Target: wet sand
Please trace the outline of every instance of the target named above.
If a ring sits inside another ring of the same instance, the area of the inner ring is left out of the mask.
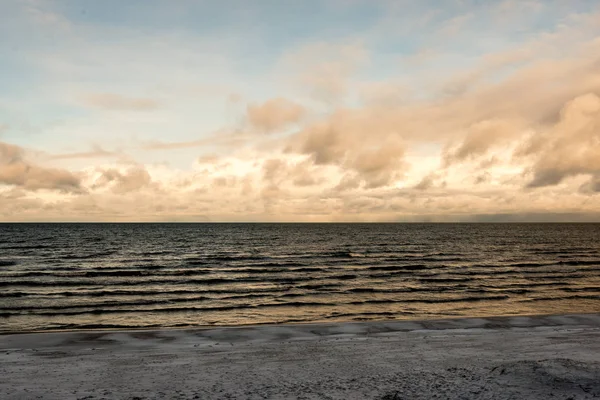
[[[204,329],[138,331],[98,331],[19,334],[0,336],[0,399],[11,399],[296,399],[590,399],[600,397],[600,314],[456,319],[428,321],[407,321],[290,325],[270,325]]]

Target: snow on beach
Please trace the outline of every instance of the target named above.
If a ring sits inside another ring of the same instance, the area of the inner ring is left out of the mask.
[[[326,324],[266,325],[208,329],[68,332],[21,334],[0,336],[0,399],[229,399],[297,398],[302,399],[522,399],[582,399],[600,397],[600,314],[582,315],[483,318]]]

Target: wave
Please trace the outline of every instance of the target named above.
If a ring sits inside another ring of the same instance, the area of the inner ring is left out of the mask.
[[[8,278],[35,277],[57,277],[61,278],[84,277],[109,277],[114,276],[118,277],[121,276],[125,277],[128,276],[142,276],[151,275],[151,272],[142,270],[109,270],[105,271],[99,270],[90,271],[74,270],[70,270],[66,271],[37,271],[19,272],[4,274],[0,274],[1,277]]]
[[[57,305],[31,306],[14,306],[5,308],[5,310],[10,311],[38,310],[42,311],[49,310],[56,310],[85,309],[104,310],[108,307],[120,307],[135,306],[150,305],[167,304],[180,302],[208,300],[208,298],[200,296],[195,298],[186,299],[184,298],[176,299],[150,300],[152,299],[144,300],[142,299],[134,301],[118,301],[97,303],[83,304]]]
[[[101,258],[110,256],[116,253],[114,252],[116,251],[108,251],[106,252],[102,252],[87,254],[70,254],[59,257],[59,259],[64,260],[83,260]]]
[[[405,271],[413,271],[424,270],[432,268],[432,266],[423,264],[419,264],[415,265],[399,265],[401,266],[393,265],[382,265],[370,266],[365,269],[371,270],[390,271],[396,271],[400,272]]]
[[[600,295],[569,295],[571,296],[549,297],[538,297],[522,300],[520,302],[527,302],[548,301],[559,301],[580,299],[595,300],[600,300]]]
[[[101,281],[93,279],[46,280],[16,280],[10,281],[6,280],[0,282],[0,287],[23,286],[30,286],[34,287],[45,286],[53,287],[70,286],[95,286],[110,285],[123,286],[164,284],[177,285],[202,285],[225,284],[254,283],[258,282],[282,284],[293,284],[321,279],[310,275],[303,276],[274,276],[267,279],[261,276],[242,276],[220,277],[201,279],[147,279],[119,280]],[[344,274],[340,275],[330,275],[325,278],[329,279],[347,280],[358,278],[358,275],[352,274]],[[160,277],[152,275],[151,278]]]
[[[54,248],[57,246],[53,245],[43,245],[39,244],[41,245],[36,245],[16,246],[0,246],[0,250],[28,250],[47,249]]]
[[[546,269],[522,270],[518,269],[488,270],[444,270],[443,272],[455,275],[474,276],[483,278],[487,276],[505,275],[522,276],[526,276],[530,275],[535,277],[546,276],[554,279],[556,276],[568,274],[570,276],[576,276],[576,274],[586,273],[588,275],[593,275],[594,272],[600,272],[600,268],[590,268],[588,267],[582,268],[564,269],[557,265],[558,269]]]
[[[93,271],[89,271],[85,272],[82,276],[89,277],[123,277],[146,276],[176,276],[199,275],[207,274],[212,271],[206,270],[200,270],[196,269],[192,270],[164,270],[159,273],[154,272],[150,272],[146,270],[141,270],[129,270]]]
[[[310,284],[296,285],[296,288],[303,289],[310,289],[314,290],[327,289],[338,287],[340,287],[343,285],[340,283],[321,283],[317,284]]]
[[[584,254],[594,254],[598,252],[589,249],[585,250],[543,250],[531,249],[528,251],[531,251],[537,254],[542,255],[563,255]]]
[[[390,299],[379,299],[373,300],[355,301],[347,303],[348,304],[356,305],[369,304],[383,304],[406,303],[443,303],[466,302],[493,301],[506,300],[511,297],[507,295],[498,295],[496,296],[477,296],[454,298],[447,298],[437,299],[433,298],[427,299],[404,299],[400,300]]]
[[[539,288],[551,287],[555,290],[570,292],[599,292],[600,288],[592,286],[576,287],[570,287],[568,282],[558,282],[522,283],[513,284],[509,283],[496,285],[482,284],[475,286],[463,284],[443,285],[417,287],[411,286],[396,288],[364,287],[356,287],[346,288],[342,283],[322,284],[309,284],[295,286],[300,292],[294,293],[285,292],[286,288],[234,288],[212,289],[178,289],[172,290],[158,289],[154,290],[140,289],[124,290],[126,289],[71,291],[38,292],[34,291],[10,291],[0,292],[0,298],[13,298],[22,297],[45,298],[76,297],[136,297],[159,296],[180,296],[201,295],[211,299],[224,299],[261,297],[288,298],[295,298],[314,295],[367,294],[433,293],[451,292],[462,293],[500,293],[523,294],[538,292]]]
[[[418,259],[419,261],[426,262],[463,262],[467,260],[469,260],[462,257],[431,257],[425,256],[427,257],[410,257],[411,260]],[[398,260],[402,260],[404,258],[402,258]],[[394,261],[398,259],[393,259]]]
[[[186,290],[109,290],[85,291],[77,291],[41,292],[6,292],[0,293],[0,297],[22,297],[26,296],[39,297],[46,297],[50,298],[57,297],[91,297],[132,296],[176,295],[197,294],[209,295],[222,294],[257,293],[277,293],[281,290],[254,288],[249,289],[243,288],[238,289],[230,288],[231,289]]]
[[[546,287],[563,286],[567,286],[571,283],[564,281],[556,281],[552,282],[541,282],[531,283],[533,282],[525,283],[507,283],[500,285],[491,285],[487,284],[481,285],[479,287],[496,289],[507,288],[525,288]]]
[[[97,303],[88,303],[61,305],[27,306],[14,306],[5,308],[6,311],[14,311],[37,310],[43,311],[48,310],[60,310],[83,309],[103,310],[108,309],[136,306],[168,304],[187,303],[206,301],[238,300],[269,297],[269,294],[243,294],[243,295],[219,297],[196,296],[190,297],[169,298],[157,299],[140,299],[132,301],[109,301]],[[246,305],[240,304],[239,307],[245,307]],[[276,298],[282,297],[278,295]]]
[[[599,275],[592,270],[591,273],[528,274],[486,275],[477,276],[473,275],[449,274],[445,276],[410,274],[399,272],[386,272],[378,274],[331,274],[320,276],[315,276],[311,274],[291,275],[284,274],[267,276],[261,275],[227,276],[219,276],[211,277],[205,273],[200,272],[194,276],[179,279],[175,276],[167,275],[150,275],[134,273],[125,273],[126,276],[79,277],[64,279],[42,279],[38,280],[22,279],[0,280],[0,287],[7,288],[30,287],[58,288],[65,287],[77,287],[91,289],[101,289],[108,286],[117,287],[141,287],[151,285],[185,286],[196,286],[200,289],[206,286],[217,285],[239,285],[256,283],[302,287],[306,288],[319,287],[344,286],[344,281],[355,280],[364,280],[374,285],[379,285],[383,282],[376,280],[383,278],[392,278],[399,273],[405,276],[393,282],[418,282],[431,285],[436,284],[457,284],[479,282],[501,282],[510,279],[524,279],[537,283],[558,283],[569,285],[568,281],[583,279],[594,278]]]
[[[199,312],[228,311],[244,309],[274,308],[287,307],[297,308],[302,307],[332,307],[339,306],[339,303],[308,301],[303,302],[299,301],[274,303],[250,304],[240,304],[219,306],[197,307],[187,307],[143,308],[127,309],[126,307],[174,303],[179,301],[151,301],[144,302],[135,302],[118,304],[117,302],[96,306],[101,307],[113,306],[118,308],[98,308],[94,305],[59,306],[38,308],[34,307],[26,307],[7,309],[0,313],[0,316],[7,318],[12,316],[23,315],[22,311],[27,311],[26,315],[43,315],[47,316],[97,314],[125,313],[132,312],[138,313],[159,312]],[[496,301],[509,299],[509,295],[499,295],[495,296],[474,296],[454,298],[434,299],[404,299],[400,300],[390,299],[378,299],[346,302],[342,304],[357,305],[390,304],[417,303],[444,303],[467,302]],[[205,299],[199,298],[188,301],[200,301]],[[180,302],[186,302],[186,299],[179,299]],[[600,299],[597,295],[595,298]]]
[[[187,265],[195,266],[198,265],[210,265],[214,264],[214,261],[211,261],[207,259],[201,258],[203,259],[183,259],[182,261]]]
[[[512,263],[507,265],[507,266],[512,267],[542,267],[547,266],[556,265],[556,262],[522,262],[520,263]]]
[[[472,278],[438,278],[434,277],[430,278],[422,277],[424,278],[416,278],[417,281],[428,283],[445,283],[466,282],[471,282],[475,280]]]
[[[53,265],[44,270],[34,269],[27,269],[27,265],[22,271],[13,271],[5,273],[1,273],[1,276],[13,276],[9,274],[14,274],[14,276],[24,276],[47,275],[57,274],[55,276],[81,276],[87,272],[95,272],[97,271],[101,273],[105,271],[130,271],[134,270],[145,271],[156,271],[169,268],[169,267],[161,265],[133,265],[129,264],[127,269],[122,266],[95,266],[93,269],[80,266],[81,265],[63,266],[55,266]]]
[[[170,255],[174,255],[179,254],[175,251],[169,250],[163,250],[159,251],[149,251],[134,253],[129,253],[130,255],[137,256],[146,257],[144,256],[149,256]]]
[[[207,255],[199,257],[193,257],[184,259],[185,262],[210,262],[214,263],[216,261],[224,262],[229,261],[260,261],[269,260],[269,256],[259,255],[246,254],[230,255]]]
[[[75,310],[71,311],[67,308],[55,311],[45,311],[45,309],[37,309],[33,312],[27,312],[26,315],[55,316],[67,315],[102,314],[127,313],[131,312],[142,313],[187,312],[203,312],[228,311],[246,309],[293,307],[291,308],[305,307],[334,306],[337,304],[318,302],[288,302],[286,303],[247,304],[205,307],[172,307],[145,309],[146,308],[132,309],[103,309]],[[20,312],[8,311],[0,311],[0,317],[7,318],[24,314]]]
[[[407,275],[419,277],[414,271],[430,270],[459,277],[464,276],[481,279],[498,275],[528,276],[527,275],[555,278],[560,275],[568,274],[572,277],[576,274],[582,273],[593,276],[596,272],[600,272],[600,268],[587,267],[583,268],[574,268],[566,270],[560,266],[554,265],[557,269],[499,269],[490,268],[486,269],[465,267],[455,268],[435,268],[431,266],[423,265],[390,266],[382,265],[356,269],[323,267],[261,268],[248,267],[230,268],[197,268],[187,269],[158,266],[140,267],[133,269],[124,269],[116,267],[104,267],[91,270],[76,268],[55,268],[45,271],[0,272],[0,277],[9,278],[41,277],[70,278],[82,277],[86,278],[101,277],[168,277],[189,276],[213,274],[248,274],[253,279],[267,281],[271,279],[268,275],[279,275],[305,273],[323,273],[328,275],[322,277],[330,277],[340,279],[355,279],[349,275],[334,275],[344,270],[358,272],[381,271],[385,274],[361,274],[360,277],[368,277],[377,278],[396,275]],[[264,278],[251,276],[255,274],[265,276]],[[427,273],[426,278],[431,275]]]
[[[8,260],[0,260],[0,267],[5,267],[16,266],[18,263],[16,261]]]
[[[600,286],[596,286],[592,287],[577,287],[573,288],[571,287],[557,288],[557,290],[561,290],[569,292],[600,292]]]
[[[126,266],[136,266],[140,268],[155,269],[159,269],[166,268],[166,266],[158,264],[154,264],[155,262],[160,261],[155,258],[138,258],[130,259],[124,258],[126,259],[120,258],[111,258],[111,262],[123,264]],[[113,267],[108,267],[102,266],[101,269],[114,268],[123,268],[123,266]],[[143,264],[148,263],[150,264]]]
[[[600,260],[569,260],[565,261],[561,261],[557,262],[557,264],[564,265],[570,265],[574,266],[585,265],[600,265]]]
[[[331,269],[324,267],[290,267],[282,265],[279,265],[278,268],[266,268],[261,265],[260,267],[252,266],[247,266],[236,268],[216,268],[208,270],[207,271],[218,273],[240,273],[263,274],[274,274],[287,273],[310,272],[325,272]]]
[[[323,318],[328,319],[343,318],[347,317],[360,318],[363,316],[379,316],[388,317],[402,315],[415,315],[415,312],[405,311],[398,312],[386,311],[379,312],[368,312],[346,313],[339,313],[335,312],[328,315]]]
[[[464,285],[459,286],[446,286],[424,287],[412,287],[388,289],[372,288],[352,288],[339,293],[359,293],[382,294],[418,293],[450,293],[454,292],[459,293],[481,293],[496,294],[500,293],[521,294],[534,292],[534,290],[522,288],[524,289],[498,288],[499,289],[474,288]]]
[[[365,254],[349,251],[335,251],[331,252],[326,252],[319,254],[320,253],[314,254],[315,258],[361,258],[365,257]]]
[[[132,330],[142,328],[150,329],[151,328],[166,328],[164,327],[172,328],[191,326],[188,324],[146,324],[142,325],[120,324],[99,324],[73,323],[71,324],[59,324],[45,325],[35,329],[36,332],[63,330],[71,331],[74,330],[109,330],[107,329],[116,330]],[[11,332],[9,331],[4,331],[0,330],[0,333],[5,332]],[[0,313],[0,317],[2,317],[2,313]]]

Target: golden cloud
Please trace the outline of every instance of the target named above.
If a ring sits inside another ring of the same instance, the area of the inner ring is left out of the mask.
[[[109,186],[114,193],[119,194],[123,194],[139,190],[150,185],[152,181],[151,176],[145,168],[141,166],[133,166],[123,171],[113,168],[102,170],[99,178],[95,180],[94,187],[102,187]]]
[[[285,128],[290,125],[299,122],[307,111],[299,104],[283,98],[273,98],[261,104],[250,104],[247,108],[247,115],[250,125],[255,128],[268,133],[276,131]]]

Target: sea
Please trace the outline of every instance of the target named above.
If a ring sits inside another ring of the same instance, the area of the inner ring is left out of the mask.
[[[255,324],[418,319],[600,312],[600,224],[333,224],[66,224],[0,224],[0,333],[55,330],[220,326]]]

